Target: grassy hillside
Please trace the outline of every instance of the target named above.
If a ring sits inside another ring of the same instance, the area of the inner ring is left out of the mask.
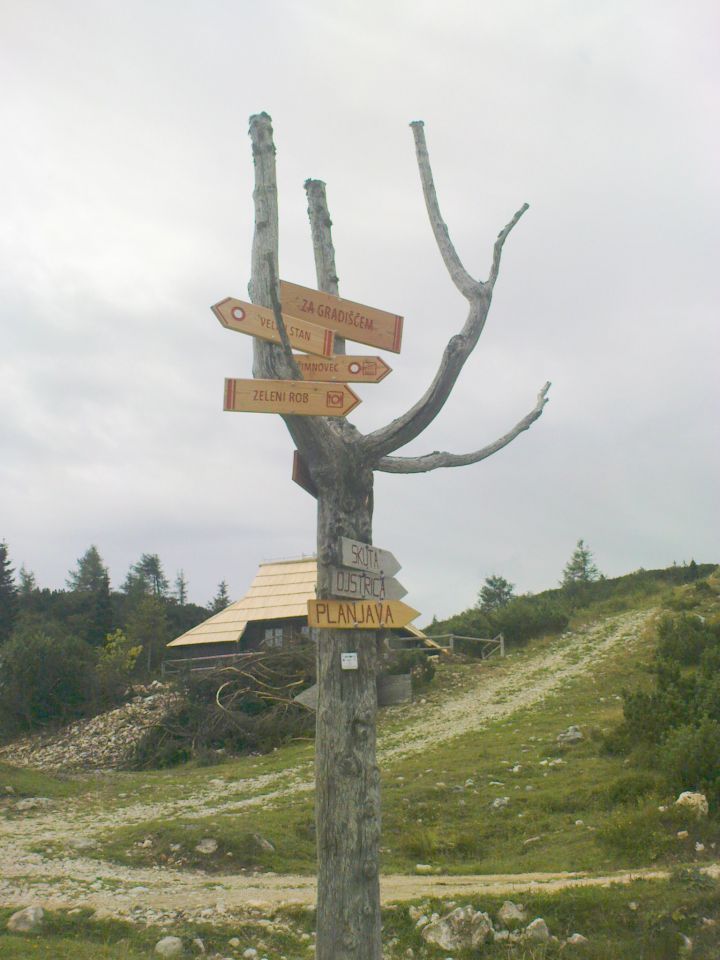
[[[693,937],[693,957],[716,957],[720,918],[719,882],[698,871],[720,860],[720,822],[716,810],[701,820],[674,806],[675,795],[661,772],[626,753],[608,752],[607,741],[623,719],[623,690],[653,690],[657,617],[689,610],[710,622],[720,614],[720,578],[704,573],[687,583],[686,567],[602,581],[568,605],[568,625],[561,634],[535,638],[512,648],[504,660],[458,662],[441,659],[436,679],[419,702],[385,710],[378,716],[383,798],[382,870],[388,876],[514,874],[577,872],[605,876],[628,869],[659,868],[673,874],[672,881],[641,881],[629,887],[522,893],[522,898],[561,938],[577,930],[590,937],[590,945],[563,948],[562,956],[670,959],[682,955],[683,935]],[[262,757],[246,757],[210,767],[187,766],[170,771],[61,778],[0,766],[0,789],[10,787],[0,808],[0,830],[45,869],[44,887],[70,902],[72,884],[54,868],[72,857],[83,902],[133,903],[128,892],[142,884],[156,898],[183,878],[210,900],[229,898],[244,880],[276,874],[312,875],[314,868],[313,743],[301,742]],[[0,935],[0,957],[148,957],[160,931],[109,921],[80,921],[61,912],[54,915],[48,936],[40,940]],[[257,945],[258,931],[219,916],[209,929],[188,905],[182,921],[176,917],[172,932],[200,935],[223,956],[241,957],[244,947]],[[312,929],[311,912],[280,911],[284,933],[264,937],[267,958],[307,957]],[[385,936],[389,956],[446,956],[425,945],[406,906],[386,911]],[[488,957],[560,957],[559,944],[540,947],[487,947]],[[13,806],[17,797],[47,796],[53,807],[22,818]],[[460,901],[492,912],[504,898],[469,894]],[[557,738],[573,724],[583,736],[571,744]],[[441,901],[426,901],[422,912],[447,912]],[[27,892],[40,882],[36,872],[23,881]],[[210,853],[195,848],[209,838],[218,846]],[[226,940],[237,935],[242,946],[229,950]],[[88,840],[78,855],[78,837]]]

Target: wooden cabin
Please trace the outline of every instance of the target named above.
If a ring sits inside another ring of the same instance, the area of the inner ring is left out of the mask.
[[[260,649],[280,649],[312,639],[312,631],[307,624],[307,601],[315,598],[317,568],[316,557],[305,557],[298,559],[262,563],[246,595],[169,643],[165,662],[169,666],[178,661],[195,660],[199,658],[227,657]],[[425,635],[414,627],[408,626],[394,632],[399,646],[426,641]]]

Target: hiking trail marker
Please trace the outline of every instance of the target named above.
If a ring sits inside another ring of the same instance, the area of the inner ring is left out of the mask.
[[[272,309],[262,307],[229,297],[210,307],[222,325],[229,329],[257,337],[275,343],[281,343],[280,335],[276,325]],[[324,357],[332,357],[334,344],[334,333],[323,325],[311,322],[304,318],[283,316],[289,342],[293,348]]]
[[[401,569],[401,565],[390,551],[385,550],[345,537],[341,537],[341,547],[342,565],[350,568],[369,572],[380,576],[391,577]]]
[[[337,355],[326,358],[311,357],[303,355],[295,355],[294,358],[306,380],[357,383],[377,383],[384,379],[392,370],[380,356],[344,355]]]
[[[366,571],[350,570],[334,567],[330,567],[331,581],[331,592],[333,596],[350,598],[360,600],[400,600],[407,594],[407,590],[395,578],[379,576]]]
[[[225,378],[224,407],[225,411],[344,417],[362,401],[346,384],[319,383],[295,380],[257,379],[239,379]]]
[[[419,615],[418,611],[401,601],[372,601],[310,600],[308,604],[308,623],[310,627],[325,629],[354,629],[375,630],[381,628],[398,628],[406,626]]]
[[[396,353],[400,353],[403,327],[403,317],[395,314],[285,281],[280,281],[280,294],[282,313],[292,317],[296,317],[331,329],[346,339],[387,350]]]

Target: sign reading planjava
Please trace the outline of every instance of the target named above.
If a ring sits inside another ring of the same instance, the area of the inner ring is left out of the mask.
[[[418,611],[401,601],[352,601],[328,600],[309,600],[308,605],[308,623],[310,627],[325,629],[356,629],[375,630],[381,628],[402,628],[420,615]]]

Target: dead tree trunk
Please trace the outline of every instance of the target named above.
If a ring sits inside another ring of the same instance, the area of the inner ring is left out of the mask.
[[[379,875],[380,807],[379,773],[376,763],[376,635],[372,631],[321,631],[318,643],[318,698],[316,756],[316,811],[318,854],[317,960],[377,960],[381,959]],[[366,436],[342,418],[284,416],[284,420],[318,490],[317,550],[318,562],[317,596],[324,599],[331,595],[329,566],[341,566],[340,537],[372,543],[373,471],[411,473],[477,462],[500,450],[541,416],[549,385],[544,386],[532,411],[501,438],[473,452],[461,455],[437,452],[418,457],[395,457],[390,454],[419,435],[441,410],[484,327],[506,237],[528,207],[524,205],[497,237],[489,278],[484,282],[473,279],[464,269],[454,249],[439,211],[421,122],[412,123],[423,193],[436,240],[452,280],[468,302],[468,315],[462,330],[449,340],[435,378],[424,395],[408,412]],[[254,376],[263,378],[302,379],[284,331],[278,291],[278,223],[275,154],[270,117],[262,113],[251,118],[250,128],[255,166],[255,218],[250,295],[253,302],[273,309],[283,345],[255,341]],[[324,186],[319,180],[306,182],[319,289],[338,295],[337,279]],[[358,671],[342,671],[340,654],[346,650],[358,653]]]

